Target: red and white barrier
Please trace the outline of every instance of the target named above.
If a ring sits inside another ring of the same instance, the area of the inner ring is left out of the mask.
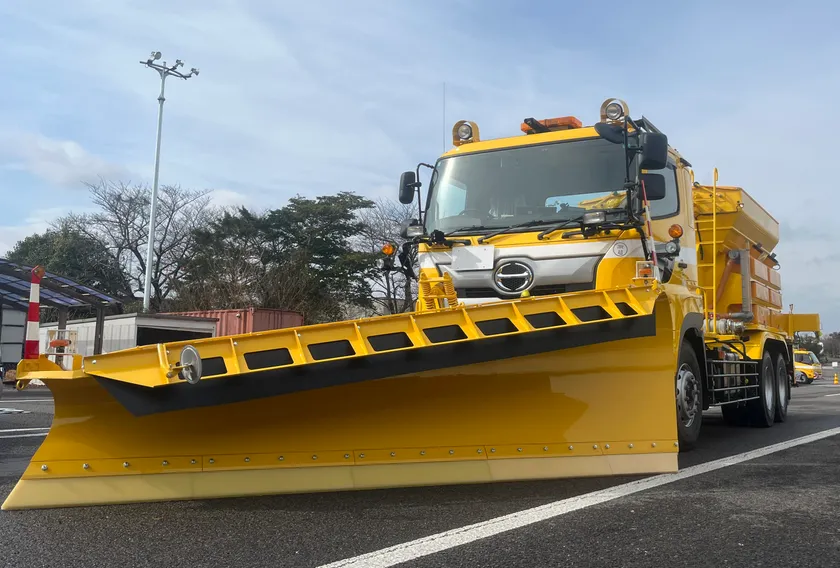
[[[24,350],[24,359],[38,359],[39,355],[39,331],[40,309],[40,284],[45,272],[44,268],[40,266],[35,266],[31,272],[31,282]]]

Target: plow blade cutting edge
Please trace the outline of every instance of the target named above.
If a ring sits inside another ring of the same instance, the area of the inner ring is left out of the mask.
[[[664,472],[677,471],[674,330],[668,301],[659,289],[629,288],[607,291],[595,291],[330,324],[189,342],[202,358],[203,376],[191,385],[174,373],[185,342],[142,347],[100,356],[75,359],[74,370],[65,371],[44,357],[20,367],[24,379],[43,378],[55,397],[55,415],[50,431],[2,508],[11,509],[496,481]]]

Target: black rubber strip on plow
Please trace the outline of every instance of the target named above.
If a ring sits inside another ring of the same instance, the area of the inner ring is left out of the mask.
[[[263,370],[200,381],[196,384],[181,383],[153,388],[97,377],[100,384],[133,415],[140,416],[200,407],[215,406],[341,385],[413,374],[432,370],[506,359],[620,340],[653,336],[656,332],[656,312],[649,315],[534,331],[521,334],[490,337],[403,351],[388,352],[353,358],[313,363],[294,367]]]

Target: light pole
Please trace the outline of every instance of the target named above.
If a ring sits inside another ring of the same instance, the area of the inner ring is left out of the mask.
[[[143,311],[147,313],[150,309],[151,286],[152,274],[155,230],[160,159],[161,139],[163,115],[165,80],[167,76],[171,75],[185,80],[200,73],[195,67],[187,74],[178,71],[178,67],[183,67],[183,62],[179,59],[169,68],[164,60],[162,65],[155,62],[161,59],[161,52],[153,51],[147,60],[140,63],[159,72],[161,80],[160,94],[158,98],[159,104],[155,157],[154,176],[150,210],[149,230],[145,277],[143,304]]]

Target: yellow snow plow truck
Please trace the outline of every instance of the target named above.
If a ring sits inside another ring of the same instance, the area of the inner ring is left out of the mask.
[[[793,373],[792,340],[795,330],[819,330],[819,316],[783,313],[778,265],[773,251],[779,236],[778,223],[741,188],[694,184],[690,165],[647,118],[631,119],[625,102],[611,99],[602,104],[599,123],[585,127],[574,117],[523,121],[521,136],[482,141],[477,124],[462,120],[453,127],[453,147],[434,164],[424,201],[420,196],[419,168],[401,175],[400,200],[418,204],[419,216],[404,225],[404,244],[388,246],[383,268],[415,275],[411,258],[417,258],[419,297],[415,312],[272,331],[146,346],[96,356],[45,353],[19,363],[18,382],[41,378],[55,395],[55,415],[51,430],[2,507],[9,509],[213,497],[678,471],[678,452],[692,447],[700,433],[703,410],[720,405],[726,421],[765,428],[786,419]]]

